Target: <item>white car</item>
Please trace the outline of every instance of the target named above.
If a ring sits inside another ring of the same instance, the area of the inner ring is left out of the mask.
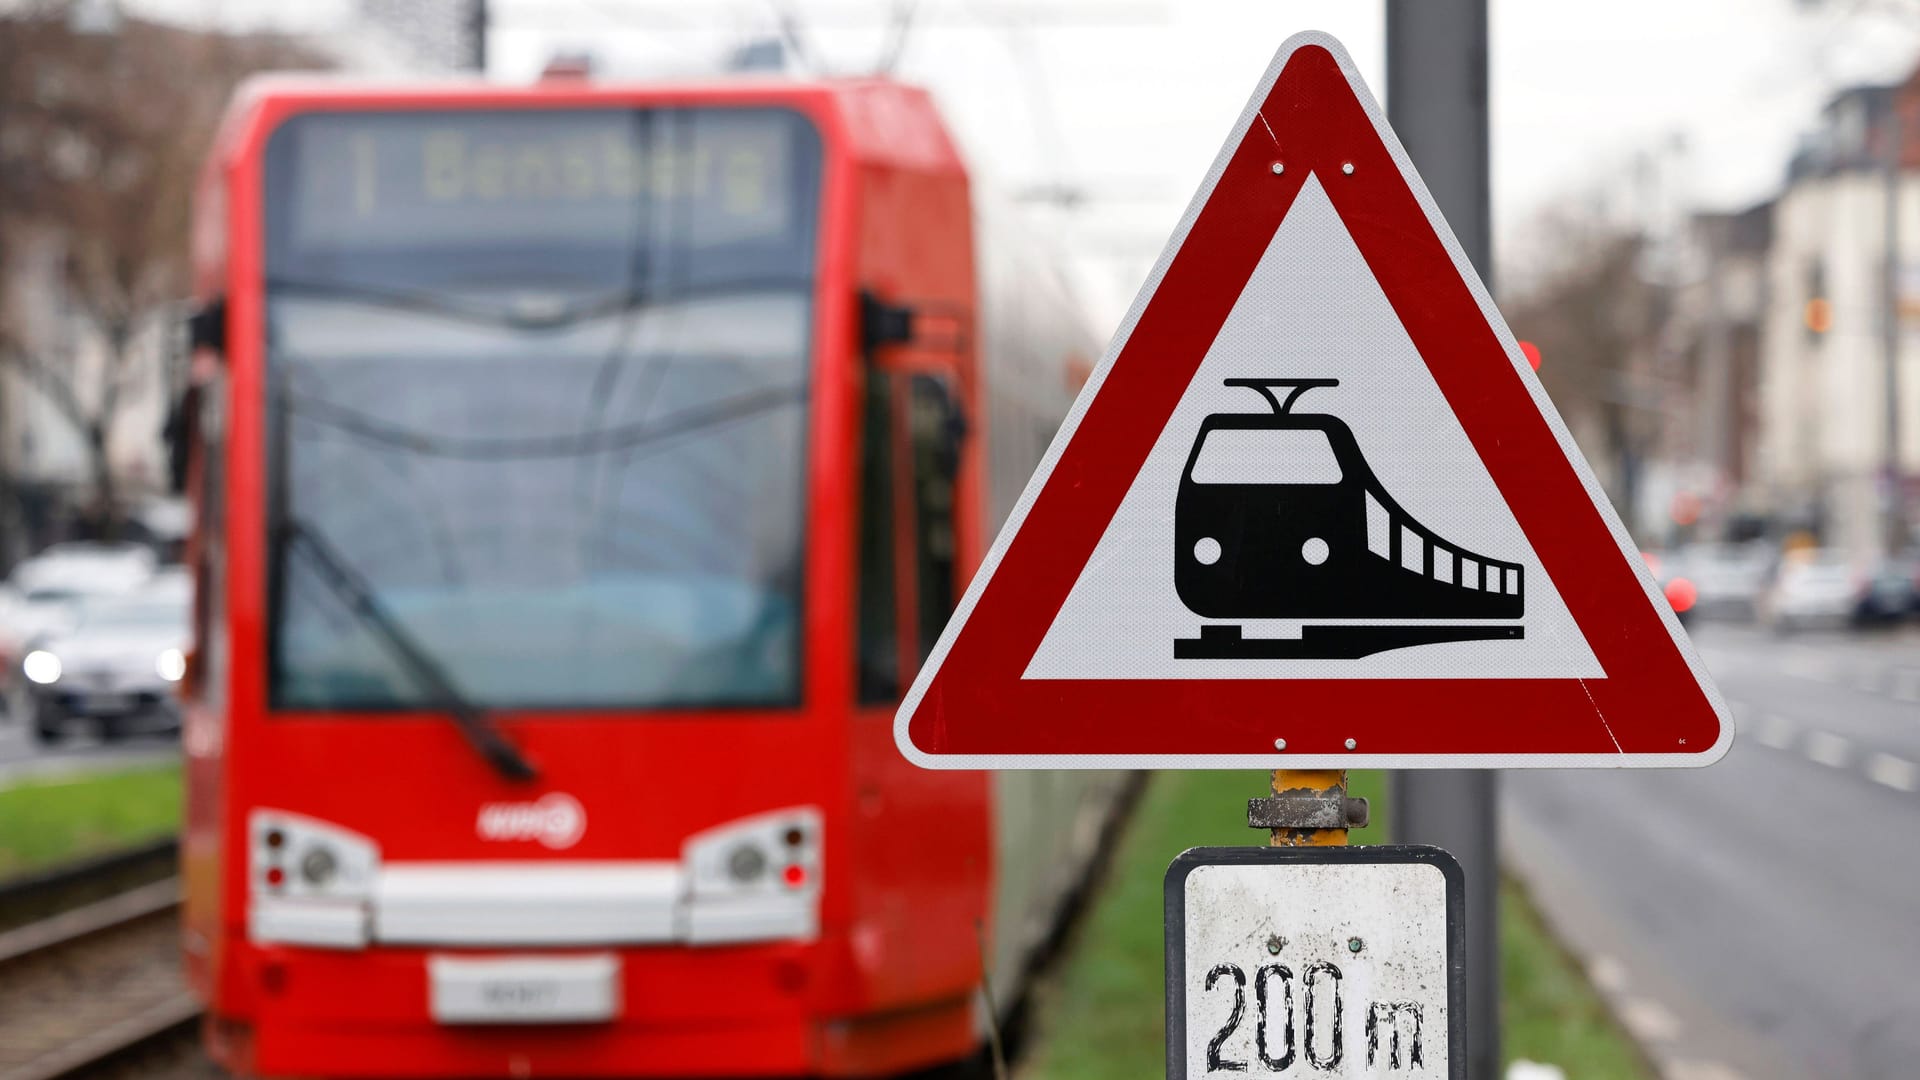
[[[144,584],[156,574],[157,562],[152,550],[140,545],[82,541],[54,544],[16,566],[11,577],[12,584],[23,590],[37,588],[60,588],[90,594],[126,592]]]
[[[8,583],[0,586],[0,686],[8,686],[27,642],[70,626],[77,613],[76,609],[82,594],[60,587],[40,587],[22,590]]]
[[[178,731],[181,722],[174,690],[185,671],[189,631],[190,588],[184,576],[164,573],[139,590],[115,595],[97,595],[80,600],[72,625],[34,639],[20,662],[24,691],[16,696],[40,739],[50,741],[89,726],[106,740],[137,732]]]
[[[1727,545],[1699,545],[1689,550],[1688,564],[1691,579],[1697,590],[1695,612],[1703,617],[1751,620],[1757,614],[1771,568],[1772,554],[1763,544]]]
[[[1859,594],[1859,576],[1850,560],[1837,552],[1823,550],[1788,558],[1783,564],[1766,601],[1765,622],[1780,633],[1813,626],[1839,627],[1852,621]]]
[[[88,597],[125,594],[151,583],[157,570],[152,552],[136,545],[77,542],[53,545],[37,555],[20,563],[0,590],[0,688],[19,689],[13,685],[28,642],[42,636],[71,629],[80,604]]]

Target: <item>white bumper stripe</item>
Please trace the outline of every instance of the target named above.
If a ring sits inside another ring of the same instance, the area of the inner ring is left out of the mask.
[[[699,945],[774,940],[812,940],[818,935],[816,906],[813,897],[805,895],[760,896],[694,901],[687,906],[688,926],[685,938],[690,944]]]
[[[478,944],[540,945],[675,941],[677,914],[684,882],[677,864],[636,862],[623,864],[509,863],[387,864],[377,874],[373,900],[373,938],[380,942],[435,945]]]
[[[804,806],[760,813],[700,831],[686,839],[680,860],[386,862],[371,838],[304,815],[260,807],[249,813],[249,939],[256,942],[357,949],[373,943],[437,946],[516,947],[815,940],[819,932],[822,815],[817,808]]]
[[[249,907],[249,938],[254,941],[296,942],[309,945],[343,949],[364,948],[369,940],[369,920],[362,902],[272,897],[255,897]]]

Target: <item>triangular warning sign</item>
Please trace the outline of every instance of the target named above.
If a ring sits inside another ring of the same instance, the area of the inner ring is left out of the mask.
[[[1330,36],[1309,32],[1283,45],[1104,357],[1078,399],[897,714],[896,743],[910,759],[929,768],[1674,766],[1711,764],[1732,742],[1725,708],[1605,497],[1345,52]]]

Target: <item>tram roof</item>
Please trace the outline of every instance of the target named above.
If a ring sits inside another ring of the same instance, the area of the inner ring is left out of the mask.
[[[786,105],[807,114],[842,151],[863,162],[930,172],[965,172],[960,155],[929,93],[923,88],[883,78],[869,77],[803,80],[758,76],[644,80],[602,80],[576,77],[550,78],[523,84],[500,84],[469,78],[375,78],[347,73],[285,72],[252,76],[237,88],[224,119],[216,150],[217,164],[229,167],[265,138],[278,123],[295,113],[327,110],[477,108]]]

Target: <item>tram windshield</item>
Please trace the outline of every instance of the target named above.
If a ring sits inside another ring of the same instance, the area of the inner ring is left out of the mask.
[[[768,109],[315,113],[283,124],[267,147],[266,191],[271,702],[280,709],[387,709],[423,706],[434,696],[290,535],[317,536],[380,608],[474,706],[485,708],[640,709],[789,706],[799,701],[807,382],[821,159],[817,135],[797,113]]]
[[[1340,483],[1344,473],[1327,435],[1319,429],[1238,428],[1216,428],[1208,432],[1193,461],[1189,477],[1194,483],[1264,485],[1299,484],[1328,485]]]

